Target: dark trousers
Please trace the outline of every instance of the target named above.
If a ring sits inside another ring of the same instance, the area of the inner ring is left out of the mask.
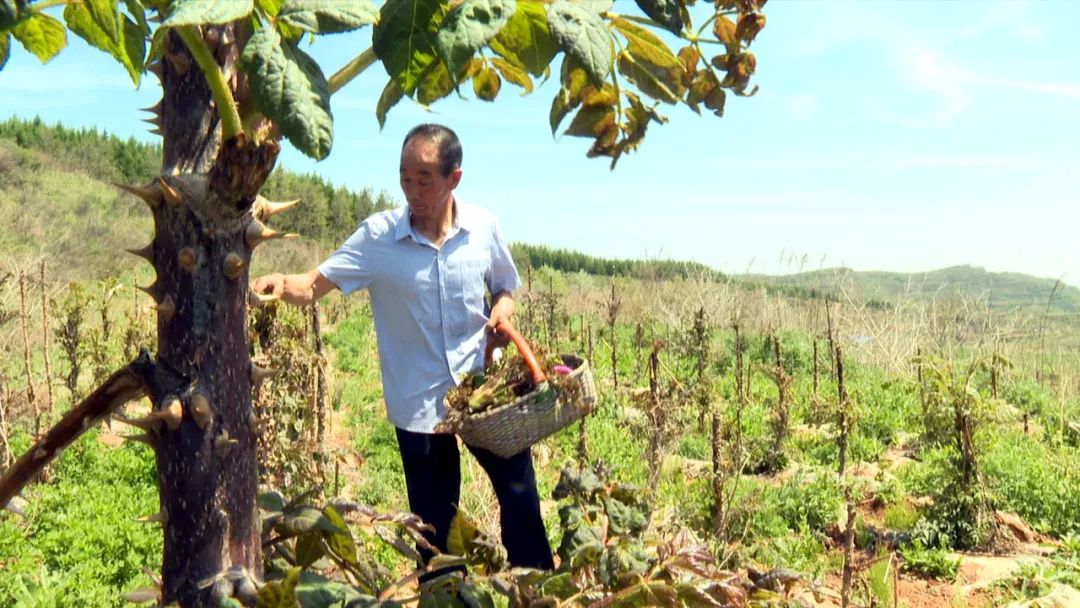
[[[468,446],[490,479],[499,504],[501,537],[512,566],[545,569],[554,569],[552,553],[542,519],[531,454],[529,449],[509,458],[502,458],[485,449]],[[461,478],[459,449],[456,436],[447,434],[428,434],[406,431],[398,428],[397,437],[405,474],[410,510],[435,528],[434,533],[425,534],[427,540],[441,551],[446,552],[449,529],[459,503]],[[426,562],[431,556],[431,552],[420,550]]]

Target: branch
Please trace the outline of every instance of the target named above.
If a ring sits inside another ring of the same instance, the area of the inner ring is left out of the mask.
[[[71,409],[66,415],[0,476],[0,506],[5,505],[33,478],[67,446],[103,418],[131,400],[139,398],[147,393],[149,369],[152,365],[149,354],[144,352],[136,359],[115,373],[78,405]]]
[[[328,82],[331,95],[335,93],[345,85],[373,64],[377,60],[373,47],[369,47],[329,78]]]
[[[175,28],[176,32],[188,48],[207,81],[221,120],[223,140],[228,141],[243,133],[243,126],[233,96],[222,71],[202,36],[194,26],[189,25]]]

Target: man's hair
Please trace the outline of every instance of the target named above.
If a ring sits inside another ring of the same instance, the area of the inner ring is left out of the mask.
[[[446,126],[432,123],[425,123],[415,127],[408,132],[402,144],[403,149],[414,137],[421,137],[436,144],[438,148],[440,161],[440,167],[443,177],[448,177],[453,170],[461,167],[463,155],[461,144],[455,132]]]

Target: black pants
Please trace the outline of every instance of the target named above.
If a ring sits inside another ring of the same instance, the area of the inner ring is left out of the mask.
[[[490,478],[500,507],[501,538],[512,566],[545,569],[554,569],[553,559],[542,519],[531,454],[529,449],[509,458],[502,458],[485,449],[467,446]],[[456,436],[445,434],[426,434],[407,431],[398,428],[397,437],[405,474],[410,510],[435,528],[434,533],[425,534],[428,542],[446,553],[449,528],[459,504],[461,479],[459,450]],[[431,552],[420,550],[426,562],[431,556]]]

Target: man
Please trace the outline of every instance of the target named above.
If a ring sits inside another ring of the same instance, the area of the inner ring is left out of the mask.
[[[381,212],[367,219],[339,250],[317,268],[303,274],[273,274],[257,278],[252,287],[257,293],[278,295],[289,304],[309,305],[336,287],[346,294],[365,288],[370,291],[388,418],[396,426],[411,510],[435,528],[428,541],[445,553],[450,525],[460,497],[459,451],[456,436],[432,433],[445,414],[443,397],[462,373],[482,369],[484,339],[499,339],[492,329],[515,313],[511,292],[521,283],[493,216],[479,209],[459,203],[453,193],[462,178],[460,141],[450,128],[426,123],[410,130],[403,143],[400,164],[400,182],[408,207]],[[553,558],[542,521],[530,449],[506,459],[480,448],[468,446],[491,480],[499,502],[502,539],[512,566],[553,569]],[[491,294],[491,307],[485,304],[485,290]]]

